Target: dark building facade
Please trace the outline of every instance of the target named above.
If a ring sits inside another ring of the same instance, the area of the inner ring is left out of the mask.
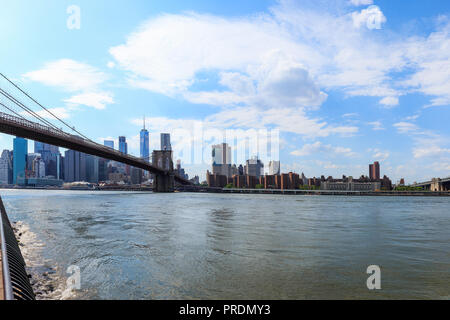
[[[380,178],[380,166],[378,161],[373,162],[375,163],[369,165],[369,178],[373,180],[379,180]]]
[[[226,186],[228,182],[228,180],[226,176],[225,175],[213,174],[211,174],[208,170],[206,176],[207,183],[209,187],[218,187],[222,188]]]
[[[64,160],[65,161],[64,166],[64,172],[65,182],[87,181],[86,172],[86,154],[77,151],[71,150],[66,150]]]

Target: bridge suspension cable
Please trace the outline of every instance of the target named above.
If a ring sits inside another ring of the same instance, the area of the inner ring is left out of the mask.
[[[86,136],[67,123],[37,101],[26,92],[17,85],[2,73],[0,71],[0,76],[2,77],[22,93],[54,118],[73,131],[85,139],[91,142],[94,142]],[[23,109],[29,113],[35,118],[56,129],[62,131],[60,128],[58,128],[50,122],[37,114],[37,113],[27,107],[19,101],[20,104],[18,106]],[[0,89],[2,94],[3,94],[4,90]],[[13,96],[12,98],[17,101]],[[14,102],[16,105],[18,103]],[[8,108],[10,111],[12,110]]]
[[[25,112],[30,114],[33,117],[41,121],[46,125],[58,130],[61,130],[51,123],[39,115],[31,109],[26,106],[7,92],[0,88],[0,94],[7,98],[8,99],[15,105],[19,107],[25,111]],[[16,114],[13,110],[7,107],[6,105],[2,104],[4,107],[13,112]],[[24,117],[20,115],[21,117],[25,119]]]

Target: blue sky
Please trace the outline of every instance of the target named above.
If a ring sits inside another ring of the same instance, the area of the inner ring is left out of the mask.
[[[160,132],[172,132],[174,149],[179,151],[185,143],[186,133],[199,126],[212,132],[232,132],[240,139],[243,132],[253,129],[279,130],[282,171],[304,172],[307,176],[330,175],[334,176],[367,174],[369,162],[381,161],[381,172],[395,181],[403,177],[409,182],[450,175],[449,115],[450,111],[450,1],[419,1],[338,0],[330,1],[116,1],[48,1],[3,1],[0,13],[1,72],[13,79],[40,101],[92,139],[101,142],[106,138],[128,137],[130,153],[139,155],[138,136],[145,114],[152,148],[158,148]],[[184,164],[189,174],[202,174],[208,167],[209,144],[224,139],[217,137],[205,141],[205,158],[200,162]],[[67,8],[72,5],[80,7],[80,29],[69,29]],[[0,148],[12,149],[12,137],[1,134]]]

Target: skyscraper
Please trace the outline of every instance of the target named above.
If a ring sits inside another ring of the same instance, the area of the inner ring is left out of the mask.
[[[231,164],[231,147],[229,147],[227,143],[220,143],[222,144],[213,145],[212,148],[212,163],[217,165],[226,164]]]
[[[271,175],[279,175],[280,173],[280,161],[270,161],[269,164],[269,170],[268,174]]]
[[[34,144],[34,153],[40,154],[43,161],[45,165],[45,169],[46,175],[56,177],[58,180],[59,176],[59,169],[58,167],[60,154],[59,147],[41,142],[35,141]]]
[[[140,155],[144,160],[148,162],[150,161],[149,156],[149,134],[148,130],[145,129],[145,116],[144,118],[143,128],[140,132]]]
[[[91,155],[86,155],[86,181],[89,182],[94,183],[98,183],[99,181],[99,157]]]
[[[34,143],[34,153],[40,153],[42,157],[43,151],[47,151],[54,154],[59,153],[59,147],[44,143],[36,141]]]
[[[26,181],[26,164],[28,149],[28,142],[25,138],[16,137],[13,141],[13,184],[25,185]]]
[[[125,154],[127,154],[127,148],[126,137],[124,136],[120,136],[119,139],[119,151]]]
[[[8,150],[3,150],[0,160],[0,184],[12,184],[12,153]]]
[[[380,166],[378,161],[376,161],[372,164],[369,164],[369,178],[375,180],[379,180],[380,178]]]
[[[246,175],[250,176],[254,176],[258,178],[262,175],[264,174],[264,165],[261,161],[261,160],[256,157],[253,158],[248,160],[247,159],[244,169],[245,176]]]
[[[64,166],[64,173],[65,181],[68,182],[83,181],[87,181],[86,172],[86,154],[77,151],[71,150],[66,150],[64,160],[65,161]]]
[[[223,175],[228,177],[232,177],[231,162],[231,147],[229,147],[227,143],[220,143],[222,144],[212,145],[212,173],[215,174]]]
[[[171,151],[170,134],[168,133],[161,133],[161,150],[164,150]]]
[[[104,140],[104,145],[113,149],[114,149],[114,141],[112,140]]]

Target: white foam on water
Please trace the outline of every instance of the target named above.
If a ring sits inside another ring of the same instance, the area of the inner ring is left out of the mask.
[[[31,231],[28,225],[22,221],[12,222],[12,225],[21,251],[26,264],[26,270],[29,275],[31,275],[30,281],[37,300],[60,300],[73,299],[75,296],[75,292],[71,290],[66,290],[66,278],[62,277],[57,266],[50,261],[43,258],[42,254],[45,244],[40,241],[35,233]]]

